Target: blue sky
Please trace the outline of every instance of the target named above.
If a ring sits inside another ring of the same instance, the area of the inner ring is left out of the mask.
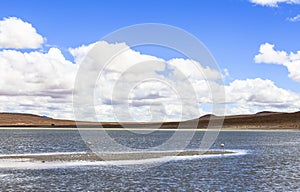
[[[230,72],[232,79],[252,78],[259,77],[271,79],[278,85],[285,87],[294,91],[300,92],[300,86],[296,83],[287,77],[287,71],[284,67],[254,64],[253,59],[254,55],[258,52],[259,45],[263,43],[268,42],[275,44],[277,48],[289,51],[298,51],[299,45],[295,42],[300,42],[300,22],[288,22],[287,18],[293,17],[300,13],[300,5],[279,4],[279,7],[269,7],[256,5],[246,0],[202,1],[159,1],[155,2],[151,1],[132,1],[131,3],[124,1],[46,1],[12,1],[1,2],[0,18],[12,16],[18,17],[33,24],[40,34],[47,38],[47,43],[62,48],[76,47],[83,44],[91,43],[100,39],[107,34],[126,26],[141,23],[162,23],[177,26],[191,33],[201,40],[209,49],[216,59],[221,68],[227,68]]]
[[[106,35],[120,28],[130,25],[142,23],[161,23],[175,26],[181,28],[194,35],[206,45],[213,55],[221,69],[227,69],[229,74],[224,80],[226,86],[236,80],[242,80],[259,78],[263,80],[270,80],[278,87],[296,94],[300,93],[299,81],[289,77],[289,71],[285,65],[263,62],[255,62],[254,58],[259,52],[260,46],[266,43],[274,44],[276,50],[296,53],[299,49],[300,35],[300,21],[290,21],[290,19],[300,14],[300,4],[296,1],[288,1],[276,4],[264,4],[264,0],[255,0],[251,2],[247,0],[231,0],[173,1],[169,0],[163,1],[66,1],[52,1],[48,0],[40,1],[36,0],[20,1],[11,0],[1,2],[0,11],[0,20],[11,17],[15,17],[31,24],[46,41],[42,46],[45,53],[52,47],[58,48],[67,60],[75,61],[69,49],[96,42]],[[152,48],[135,48],[142,53],[156,56],[168,60],[177,55],[170,52]],[[17,50],[25,53],[32,49]]]

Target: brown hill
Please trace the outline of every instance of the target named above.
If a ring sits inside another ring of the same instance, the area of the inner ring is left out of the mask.
[[[290,113],[272,112],[265,111],[254,114],[244,115],[225,116],[223,124],[223,129],[295,129],[300,130],[300,112]],[[54,119],[30,114],[8,113],[0,113],[0,127],[76,127],[75,121],[71,120],[66,120]],[[213,115],[209,114],[201,117],[199,119],[182,122],[179,124],[186,128],[192,128],[190,124],[195,124],[195,121],[198,121],[198,128],[207,128],[209,122],[213,123],[218,120],[222,120],[224,117],[220,117]],[[157,127],[166,128],[176,128],[180,122],[149,123],[142,123],[128,122],[123,124],[127,125],[125,127],[140,128],[144,127],[149,128],[153,128]],[[99,123],[95,122],[79,122],[80,127],[99,127]],[[118,123],[108,123],[106,122],[100,124],[104,127],[111,128],[116,128],[123,127]]]
[[[49,127],[57,125],[75,125],[75,122],[70,120],[62,120],[49,118],[31,114],[13,113],[0,113],[0,126],[3,127],[24,127],[22,126],[31,127],[41,127],[46,126],[44,127]]]
[[[247,115],[243,115],[225,116],[224,118],[223,127],[224,129],[228,128],[233,129],[300,129],[300,112],[289,113],[275,112],[271,112],[263,111],[265,112],[260,112],[255,114]],[[201,120],[201,117],[199,121],[198,127],[207,127],[208,121],[210,120]],[[215,121],[213,120],[221,117],[211,117],[211,121]]]

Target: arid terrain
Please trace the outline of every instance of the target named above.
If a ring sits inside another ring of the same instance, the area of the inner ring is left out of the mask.
[[[254,114],[246,115],[238,115],[221,117],[212,115],[206,115],[194,120],[179,122],[150,123],[142,123],[131,122],[121,123],[127,127],[137,128],[141,128],[145,127],[148,128],[160,126],[162,128],[177,128],[179,124],[184,128],[193,128],[190,126],[195,125],[196,120],[198,123],[198,128],[207,129],[209,122],[211,126],[216,122],[222,122],[224,117],[223,125],[223,129],[295,129],[300,130],[300,112],[289,113],[273,112],[269,112],[265,111]],[[71,120],[67,120],[55,119],[31,114],[11,113],[0,113],[0,127],[77,127],[75,126],[84,127],[99,127],[100,125],[106,128],[118,128],[122,127],[119,123],[109,122],[77,122],[77,126],[75,121]]]

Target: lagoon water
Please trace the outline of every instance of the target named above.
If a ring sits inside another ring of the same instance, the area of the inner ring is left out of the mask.
[[[71,166],[49,167],[38,168],[34,167],[20,168],[12,166],[0,169],[0,191],[126,191],[300,191],[300,132],[260,131],[221,131],[212,149],[218,149],[220,143],[226,142],[226,150],[238,151],[240,155],[219,155],[206,158],[175,159],[147,169],[126,169],[113,165],[88,165],[82,164]],[[72,153],[89,151],[77,130],[0,130],[0,155],[38,153]],[[111,136],[124,145],[133,145],[138,148],[157,145],[163,142],[172,135],[173,131],[160,131],[148,135],[130,134],[126,131],[108,131]],[[187,149],[197,149],[204,132],[196,132],[195,136]]]

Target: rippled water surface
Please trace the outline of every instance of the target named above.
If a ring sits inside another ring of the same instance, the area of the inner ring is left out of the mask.
[[[219,149],[219,144],[225,142],[227,149],[246,151],[246,155],[224,156],[206,158],[175,160],[147,169],[126,169],[111,165],[112,166],[84,166],[86,165],[40,169],[0,169],[0,191],[120,191],[235,191],[300,191],[300,132],[253,132],[239,131],[233,132],[227,131],[220,133],[212,149]],[[77,131],[47,130],[0,130],[0,155],[7,154],[41,153],[62,152],[78,152],[89,151]],[[173,134],[169,131],[162,131],[143,136],[122,131],[110,131],[110,135],[117,141],[122,144],[143,149],[143,145],[154,146],[163,142]],[[198,131],[188,147],[192,149],[198,147],[203,133]]]

